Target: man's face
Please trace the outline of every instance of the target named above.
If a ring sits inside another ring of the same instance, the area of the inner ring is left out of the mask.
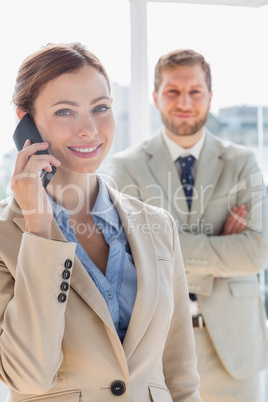
[[[167,135],[174,140],[180,137],[192,136],[196,134],[196,137],[200,137],[209,112],[212,93],[208,88],[205,78],[205,73],[200,64],[191,66],[182,66],[170,69],[164,70],[161,75],[161,82],[158,91],[154,91],[154,99],[156,107],[160,112],[161,118],[166,130]]]

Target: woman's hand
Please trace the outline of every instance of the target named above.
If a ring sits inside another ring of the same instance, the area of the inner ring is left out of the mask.
[[[48,172],[52,170],[50,165],[59,166],[60,162],[56,158],[49,154],[35,155],[36,152],[45,150],[48,146],[47,142],[31,144],[30,139],[25,142],[24,148],[18,153],[13,176],[11,182],[11,188],[20,207],[24,216],[26,223],[26,230],[37,235],[47,238],[51,238],[51,225],[53,217],[52,209],[46,192],[42,185],[40,174],[42,169]]]

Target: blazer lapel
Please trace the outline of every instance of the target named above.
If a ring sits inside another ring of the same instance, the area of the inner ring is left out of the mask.
[[[168,201],[168,205],[162,205],[166,210],[174,216],[179,216],[181,223],[187,222],[188,216],[188,207],[185,198],[182,184],[175,165],[171,158],[170,154],[160,131],[152,140],[148,142],[145,152],[152,157],[148,160],[148,165],[156,181],[164,192]]]
[[[71,278],[71,286],[79,295],[95,312],[113,332],[117,337],[117,333],[116,331],[110,314],[106,303],[103,297],[96,286],[77,256],[75,255],[73,271]],[[61,230],[54,219],[52,227],[52,239],[56,240],[67,241]]]
[[[142,338],[149,325],[155,310],[158,293],[158,263],[157,254],[147,221],[146,208],[145,204],[141,204],[141,210],[134,212],[126,196],[108,187],[108,191],[121,219],[130,246],[137,271],[138,291],[129,325],[123,345],[125,352],[126,358],[130,357]],[[107,306],[105,301],[78,258],[75,256],[74,264],[71,279],[71,286],[79,295],[95,312],[111,330],[119,341],[118,337]],[[53,220],[52,229],[52,239],[60,241],[67,241],[60,229],[55,220]],[[13,218],[14,221],[24,232],[25,228],[25,222],[23,218]]]
[[[159,284],[158,279],[158,264],[157,255],[148,223],[145,206],[141,203],[141,210],[134,213],[127,198],[123,195],[119,193],[115,193],[114,189],[108,188],[111,197],[116,207],[123,225],[132,253],[137,272],[138,290],[130,322],[124,341],[123,345],[127,359],[131,356],[147,329],[154,313],[158,296],[158,288]]]
[[[108,308],[104,299],[82,264],[75,254],[72,276],[71,277],[71,286],[79,295],[95,312],[113,332],[117,337],[117,334],[110,314]],[[52,240],[63,241],[67,241],[61,230],[58,225],[54,218],[52,225],[52,229],[51,236]],[[25,222],[24,218],[20,218],[16,217],[13,220],[16,225],[24,232],[25,230]]]
[[[145,151],[150,157],[148,164],[149,168],[157,183],[163,190],[166,196],[169,201],[168,205],[163,205],[174,217],[178,217],[180,225],[186,223],[189,225],[196,222],[196,218],[202,218],[208,205],[224,167],[224,163],[221,157],[224,152],[222,145],[218,142],[210,132],[206,129],[206,137],[204,145],[200,155],[195,183],[195,191],[193,195],[191,211],[189,212],[181,182],[175,166],[171,158],[168,150],[162,138],[161,131],[151,140],[146,145]]]
[[[193,197],[191,211],[192,213],[189,214],[190,222],[196,220],[196,217],[202,217],[215,190],[218,181],[224,167],[224,163],[221,158],[221,156],[223,153],[223,149],[214,138],[212,134],[207,131],[206,136],[205,142],[203,146],[198,164],[197,174],[195,180],[195,189],[197,192],[197,197]]]

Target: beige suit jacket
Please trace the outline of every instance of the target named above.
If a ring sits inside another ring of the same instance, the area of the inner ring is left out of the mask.
[[[80,262],[75,255],[75,243],[68,243],[54,220],[51,241],[23,231],[25,222],[14,199],[2,201],[0,205],[0,351],[1,355],[0,377],[11,388],[9,402],[27,401],[68,402],[105,402],[109,401],[136,402],[169,402],[173,401],[201,402],[198,391],[199,379],[196,369],[196,358],[194,350],[194,340],[187,297],[187,286],[178,238],[173,219],[163,210],[145,207],[140,202],[108,189],[122,221],[133,255],[138,275],[138,290],[133,312],[124,342],[120,342],[104,299]],[[111,391],[111,384],[115,381],[124,383],[126,388],[122,395],[116,396]],[[62,274],[70,271],[70,279],[65,279],[71,286],[64,293],[60,288],[63,279]],[[67,297],[66,302],[59,302],[58,297],[63,292]]]
[[[250,377],[268,364],[268,336],[265,323],[266,319],[261,290],[258,283],[257,274],[266,267],[268,259],[268,208],[266,192],[262,180],[262,176],[252,152],[244,147],[226,143],[207,131],[204,145],[197,166],[191,211],[189,213],[181,182],[174,164],[160,132],[153,138],[135,147],[119,153],[112,158],[109,171],[111,184],[116,188],[154,206],[161,206],[171,213],[177,223],[188,283],[189,291],[196,294],[208,331],[219,357],[227,371],[234,377],[240,379]],[[245,231],[238,235],[220,236],[227,217],[234,205],[247,204],[248,214],[248,225]]]

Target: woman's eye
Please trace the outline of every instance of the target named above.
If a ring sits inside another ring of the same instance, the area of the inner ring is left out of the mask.
[[[60,110],[55,113],[55,114],[59,116],[68,116],[72,114],[72,111],[67,109],[62,109]]]
[[[99,113],[104,112],[110,109],[110,107],[106,105],[100,105],[96,106],[93,110],[93,113]]]

